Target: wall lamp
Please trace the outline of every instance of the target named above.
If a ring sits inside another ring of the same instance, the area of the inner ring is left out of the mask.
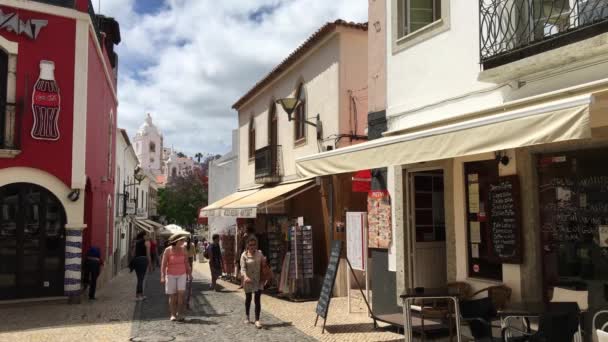
[[[74,189],[69,192],[68,196],[67,196],[70,201],[75,202],[79,199],[80,193],[80,189]]]
[[[302,104],[301,100],[294,98],[284,98],[276,101],[276,103],[281,105],[281,106],[288,116],[288,121],[293,121],[292,115],[296,108]],[[320,114],[317,114],[315,118],[317,122],[313,122],[306,120],[303,122],[316,128],[317,132],[317,140],[321,140],[323,135],[322,130],[322,123],[320,119]]]
[[[502,164],[502,165],[506,166],[509,164],[510,160],[510,159],[507,153],[502,151],[499,151],[495,152],[495,158],[497,162]]]

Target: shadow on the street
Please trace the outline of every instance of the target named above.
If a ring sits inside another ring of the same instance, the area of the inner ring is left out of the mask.
[[[264,329],[271,330],[275,328],[278,328],[289,327],[293,326],[292,322],[283,322],[279,323],[269,324],[264,324]]]
[[[205,320],[196,318],[192,319],[185,319],[185,321],[179,323],[184,324],[190,324],[209,325],[217,325],[217,323],[212,321]]]

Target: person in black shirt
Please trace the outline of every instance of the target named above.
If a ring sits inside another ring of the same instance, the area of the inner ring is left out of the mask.
[[[86,255],[84,266],[85,273],[84,276],[85,290],[87,285],[89,287],[89,300],[95,300],[97,281],[99,275],[103,264],[100,251],[98,247],[92,245],[89,249]]]
[[[136,300],[138,301],[143,300],[146,298],[143,293],[143,285],[146,272],[149,268],[151,270],[152,265],[151,254],[151,249],[150,242],[146,238],[147,233],[143,231],[137,234],[135,243],[133,256],[134,256],[132,263],[137,275]]]
[[[222,273],[222,256],[219,242],[220,242],[219,234],[214,234],[212,237],[212,243],[208,247],[209,262],[212,278],[212,283],[211,288],[218,292],[217,284],[216,283],[218,278]]]

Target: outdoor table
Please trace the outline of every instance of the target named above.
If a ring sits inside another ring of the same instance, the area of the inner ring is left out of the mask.
[[[402,298],[404,306],[404,333],[406,342],[412,342],[413,338],[412,331],[412,325],[411,306],[414,301],[418,299],[432,299],[436,300],[440,299],[453,301],[455,310],[455,311],[457,341],[461,342],[460,325],[460,310],[458,297],[459,293],[455,288],[423,288],[407,289],[400,297]]]

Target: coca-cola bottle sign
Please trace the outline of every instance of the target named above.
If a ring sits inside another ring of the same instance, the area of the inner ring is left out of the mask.
[[[59,88],[55,80],[54,73],[55,66],[53,61],[40,61],[40,76],[35,84],[32,96],[33,124],[31,134],[34,139],[57,141],[60,136],[58,122],[60,110],[60,106],[61,98]]]

